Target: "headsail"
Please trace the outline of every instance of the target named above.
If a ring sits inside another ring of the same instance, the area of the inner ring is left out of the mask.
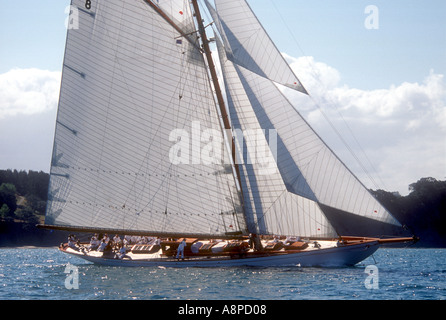
[[[247,93],[258,122],[262,128],[274,128],[277,132],[277,165],[283,180],[289,192],[302,196],[318,203],[319,207],[338,233],[346,235],[380,236],[388,234],[395,234],[395,230],[401,230],[401,224],[392,217],[386,209],[380,204],[319,137],[282,94],[278,88],[271,82],[241,67],[237,68],[239,76]]]
[[[223,40],[226,46],[225,50],[220,50],[227,89],[232,121],[245,130],[256,126],[266,131],[274,129],[277,134],[276,152],[277,167],[280,174],[263,177],[246,167],[243,173],[250,184],[245,191],[245,201],[251,200],[251,211],[254,217],[260,212],[262,216],[270,211],[284,199],[283,194],[287,193],[287,198],[305,199],[309,205],[293,207],[293,200],[287,199],[287,205],[280,210],[281,219],[289,222],[291,218],[297,224],[292,229],[300,235],[315,236],[314,226],[306,227],[299,222],[301,216],[310,216],[322,226],[316,229],[331,235],[334,231],[341,235],[376,236],[395,234],[402,234],[401,224],[379,203],[311,128],[273,82],[279,82],[274,74],[269,75],[259,72],[254,66],[260,66],[266,61],[264,55],[253,55],[250,46],[254,39],[262,38],[267,44],[269,39],[263,35],[264,30],[250,10],[245,0],[237,0],[242,9],[235,15],[229,13],[238,10],[239,6],[234,6],[233,1],[215,0],[218,14],[212,11]],[[271,227],[258,223],[258,228],[268,233],[276,233],[286,227]],[[240,16],[249,17],[246,21],[250,21],[255,27],[243,28],[244,23]],[[247,31],[259,30],[260,36],[249,37]],[[233,51],[234,46],[243,52],[242,57]],[[286,192],[280,192],[286,186]]]
[[[191,42],[194,38],[184,39],[183,35],[189,33],[193,24],[188,1],[168,1],[94,0],[87,9],[84,0],[73,0],[71,7],[79,11],[79,28],[68,31],[52,164],[46,220],[46,224],[59,226],[107,229],[125,232],[139,231],[156,234],[201,235],[223,236],[246,231],[240,200],[231,168],[221,162],[221,157],[212,158],[208,155],[218,151],[207,148],[211,129],[214,141],[220,139],[223,146],[220,124],[202,55],[197,44]],[[160,9],[170,18],[168,22],[156,9]]]
[[[222,34],[226,52],[228,59],[241,66],[259,75],[301,92],[306,93],[305,89],[293,72],[270,38],[245,0],[215,0],[216,11],[210,9],[211,15],[213,12],[213,18],[218,21],[217,26]]]
[[[321,211],[316,201],[292,193],[288,191],[276,164],[275,158],[269,147],[262,127],[258,120],[242,82],[237,72],[240,67],[226,59],[221,59],[228,98],[228,103],[232,121],[236,133],[237,145],[240,155],[239,159],[242,178],[242,188],[244,195],[245,212],[249,229],[252,233],[267,234],[296,235],[312,237],[337,237],[336,233]],[[220,54],[224,54],[220,46]],[[274,136],[274,131],[269,133]]]

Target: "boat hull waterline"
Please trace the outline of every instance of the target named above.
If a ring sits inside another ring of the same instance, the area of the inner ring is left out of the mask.
[[[345,246],[334,247],[289,253],[280,253],[249,256],[241,258],[225,257],[188,257],[184,260],[178,260],[172,257],[161,257],[145,259],[131,259],[105,258],[99,255],[84,254],[84,253],[65,247],[60,248],[61,251],[81,258],[99,265],[122,267],[163,267],[167,268],[171,267],[175,268],[196,267],[236,267],[240,266],[253,267],[344,267],[353,266],[371,256],[380,246],[378,241],[372,241]]]

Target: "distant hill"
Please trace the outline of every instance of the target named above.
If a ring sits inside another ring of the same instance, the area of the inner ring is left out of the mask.
[[[399,194],[381,190],[371,191],[380,202],[391,212],[394,217],[421,239],[418,246],[429,247],[446,247],[446,181],[440,181],[433,178],[423,178],[409,186],[410,194],[402,198]]]
[[[46,206],[49,178],[49,174],[44,172],[8,170],[0,170],[0,246],[29,245],[43,246],[52,245],[57,245],[66,238],[67,233],[57,231],[41,230],[34,227],[38,223],[43,222]],[[380,190],[371,190],[372,194],[404,225],[415,235],[421,239],[416,246],[420,247],[446,247],[446,181],[439,181],[433,178],[423,178],[409,186],[410,194],[404,197],[397,193]]]
[[[44,172],[8,170],[0,170],[0,247],[11,246],[55,246],[59,244],[67,238],[67,234],[62,232],[51,232],[47,230],[41,230],[35,227],[36,224],[43,222],[46,208],[47,195],[49,180],[49,174]]]

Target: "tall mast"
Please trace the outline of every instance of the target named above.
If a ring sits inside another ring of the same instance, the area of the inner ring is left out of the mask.
[[[192,3],[194,11],[198,26],[198,30],[202,41],[203,50],[205,54],[209,69],[216,96],[223,122],[225,131],[229,133],[232,129],[221,89],[215,66],[209,44],[210,41],[208,40],[197,0],[192,0]],[[240,173],[238,164],[236,160],[235,151],[235,142],[231,133],[231,144],[232,150],[231,154],[237,177],[240,189],[242,192],[242,187]],[[242,200],[242,206],[243,204],[243,198]]]

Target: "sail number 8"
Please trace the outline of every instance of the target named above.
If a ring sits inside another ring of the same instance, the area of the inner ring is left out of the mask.
[[[91,9],[91,0],[86,0],[85,4],[85,8],[87,9]]]

